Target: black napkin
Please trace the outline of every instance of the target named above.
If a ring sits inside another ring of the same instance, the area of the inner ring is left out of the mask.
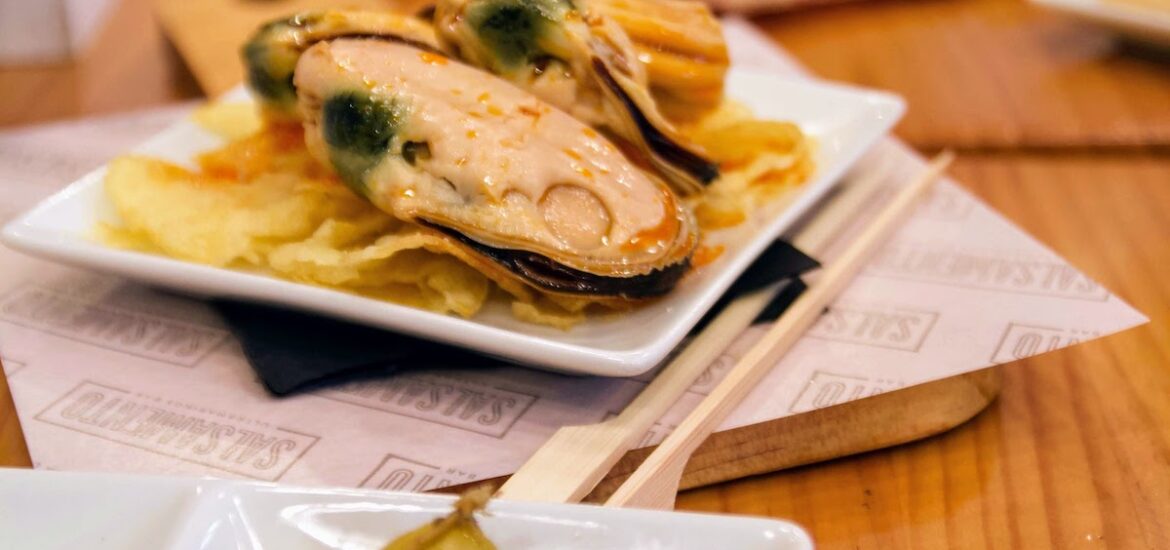
[[[502,361],[459,348],[382,330],[301,312],[257,304],[231,301],[213,302],[242,345],[246,358],[270,393],[281,395],[356,380],[383,376],[406,369],[436,369],[469,365],[503,365]],[[799,275],[820,266],[816,261],[784,241],[777,241],[765,251],[733,285],[712,312],[737,295],[780,281],[787,281],[779,295],[768,306],[757,321],[774,319],[805,289]]]

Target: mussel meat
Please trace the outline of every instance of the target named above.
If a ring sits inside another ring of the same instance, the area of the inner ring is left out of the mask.
[[[388,213],[445,235],[474,259],[475,267],[492,277],[517,280],[544,293],[609,301],[649,298],[669,292],[686,271],[699,236],[691,214],[667,185],[630,163],[609,140],[575,118],[503,80],[435,52],[399,42],[361,39],[338,39],[319,43],[305,51],[295,69],[295,86],[310,152],[334,169],[349,186]]]
[[[719,176],[718,166],[705,157],[699,147],[685,139],[660,111],[650,90],[647,72],[632,41],[621,26],[585,1],[557,0],[439,0],[433,18],[441,45],[470,63],[501,76],[589,124],[603,127],[634,147],[633,155],[658,170],[680,193],[694,193]]]
[[[432,26],[423,20],[389,13],[357,11],[320,11],[303,13],[270,22],[260,27],[242,49],[241,54],[246,67],[248,83],[263,107],[263,111],[269,118],[291,120],[296,118],[296,93],[293,80],[295,67],[303,51],[320,41],[344,37],[372,38],[409,44],[415,47],[438,52],[439,47]]]

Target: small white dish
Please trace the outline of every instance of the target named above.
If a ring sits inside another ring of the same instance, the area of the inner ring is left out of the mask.
[[[511,315],[506,304],[490,304],[473,319],[463,319],[267,276],[200,265],[154,255],[109,248],[91,239],[96,225],[102,221],[117,221],[102,187],[104,169],[93,171],[6,226],[0,238],[9,246],[42,257],[120,275],[194,295],[242,299],[302,309],[456,345],[525,364],[559,371],[608,376],[637,376],[661,362],[755,258],[834,185],[857,160],[896,123],[904,111],[904,101],[891,94],[825,83],[732,69],[728,77],[727,94],[749,106],[761,118],[794,121],[816,141],[816,171],[787,208],[769,218],[758,216],[736,227],[707,236],[727,249],[716,261],[688,275],[670,295],[626,314],[594,318],[568,331],[522,323]],[[188,164],[197,153],[214,147],[222,142],[190,121],[182,121],[140,147],[135,152]]]
[[[450,512],[453,496],[342,489],[307,488],[213,479],[0,469],[0,547],[48,550],[94,549],[140,550],[281,549],[379,549],[396,537]],[[806,533],[793,523],[773,519],[530,502],[492,501],[478,520],[485,534],[501,549],[666,549],[811,550],[814,546]]]
[[[1031,0],[1033,3],[1111,28],[1119,32],[1145,41],[1170,47],[1170,9],[1158,9],[1152,6],[1145,6],[1114,0]]]

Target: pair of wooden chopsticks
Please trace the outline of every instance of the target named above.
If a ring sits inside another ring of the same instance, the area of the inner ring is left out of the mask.
[[[873,222],[830,263],[826,265],[813,285],[801,295],[712,391],[609,498],[605,505],[651,508],[672,508],[685,465],[690,456],[814,321],[859,270],[870,255],[906,216],[954,158],[949,152],[939,155],[877,215]],[[562,427],[499,490],[498,497],[506,499],[575,502],[583,499],[716,358],[753,321],[779,290],[779,283],[742,296],[730,303],[618,416],[596,424]],[[834,236],[840,233],[875,192],[883,173],[851,184],[792,239],[798,248],[819,255]]]

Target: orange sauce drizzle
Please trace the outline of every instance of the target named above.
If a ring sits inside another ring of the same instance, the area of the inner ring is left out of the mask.
[[[423,62],[434,65],[446,65],[449,61],[446,57],[430,52],[424,51],[419,53],[419,57]]]
[[[277,172],[294,172],[308,178],[341,183],[334,171],[320,164],[308,153],[304,139],[304,131],[299,123],[285,123],[268,121],[260,131],[199,155],[196,160],[199,167],[198,175],[202,181],[221,183],[246,182],[268,173]]]
[[[655,246],[664,246],[675,238],[679,229],[679,220],[674,214],[676,207],[672,193],[666,188],[662,189],[664,213],[662,221],[658,225],[640,231],[621,246],[622,252],[640,252]]]
[[[230,143],[219,149],[207,152],[199,156],[197,161],[203,174],[215,179],[224,179],[241,181],[250,179],[270,170],[277,155],[301,151],[305,150],[304,131],[300,124],[282,123],[271,123],[260,132]]]

